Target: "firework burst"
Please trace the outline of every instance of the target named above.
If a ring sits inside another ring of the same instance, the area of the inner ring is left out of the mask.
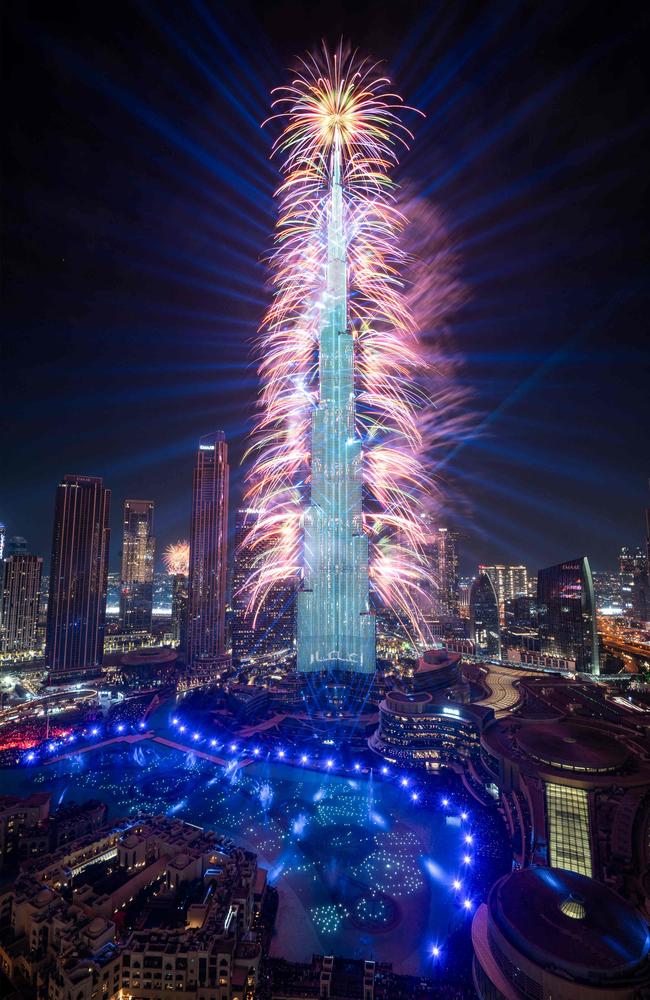
[[[381,601],[397,614],[417,642],[426,641],[421,610],[432,585],[424,551],[435,494],[431,465],[426,459],[434,426],[430,388],[431,370],[412,308],[413,292],[404,278],[413,262],[402,241],[409,222],[399,205],[398,190],[390,176],[400,147],[406,147],[413,136],[400,119],[405,107],[376,63],[339,50],[303,59],[291,84],[276,91],[272,119],[283,125],[272,152],[282,158],[282,180],[276,194],[278,209],[274,250],[270,257],[271,302],[260,331],[258,368],[261,385],[246,503],[260,512],[247,541],[257,555],[247,587],[255,608],[278,581],[302,573],[302,518],[309,493],[311,409],[317,404],[319,323],[327,261],[327,201],[334,143],[340,151],[348,273],[349,321],[354,335],[357,431],[363,443],[364,528],[371,542],[370,580]]]
[[[189,573],[189,559],[190,549],[189,542],[185,540],[179,540],[178,542],[168,545],[163,554],[163,561],[167,572],[169,576],[180,575],[187,576]]]

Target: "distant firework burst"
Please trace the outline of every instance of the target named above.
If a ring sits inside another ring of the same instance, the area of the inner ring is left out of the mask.
[[[185,540],[179,540],[178,542],[168,545],[165,550],[163,555],[163,559],[166,571],[170,575],[182,575],[187,576],[189,573],[189,559],[190,549],[189,542]]]
[[[400,205],[399,192],[390,176],[400,148],[407,148],[412,136],[401,120],[405,107],[376,63],[339,50],[304,58],[291,84],[277,89],[272,118],[284,126],[273,147],[273,155],[283,157],[274,249],[269,260],[273,297],[260,331],[258,351],[261,386],[246,501],[260,513],[247,540],[257,554],[247,590],[255,607],[278,581],[302,572],[302,517],[309,494],[311,412],[317,401],[319,325],[327,260],[327,201],[332,146],[338,133],[342,157],[349,319],[355,341],[357,431],[363,443],[364,527],[371,544],[370,579],[375,593],[404,623],[415,642],[427,641],[421,612],[431,593],[430,570],[423,551],[436,503],[431,448],[443,431],[442,411],[437,415],[431,386],[436,372],[417,328],[424,304],[434,328],[442,330],[449,310],[461,295],[452,267],[431,273],[407,248],[408,220]]]

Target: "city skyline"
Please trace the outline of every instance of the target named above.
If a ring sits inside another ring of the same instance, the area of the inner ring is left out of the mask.
[[[646,371],[650,236],[639,209],[650,191],[649,67],[640,21],[607,3],[458,0],[315,4],[266,0],[50,5],[41,0],[9,0],[2,14],[8,99],[2,296],[9,348],[0,381],[8,430],[0,445],[0,994],[34,1000],[318,1000],[486,1000],[563,995],[564,1000],[642,1000],[650,984],[650,422]]]
[[[349,15],[294,10],[281,30],[255,3],[240,14],[264,56],[254,67],[234,42],[212,65],[223,94],[224,131],[215,130],[207,78],[164,34],[168,20],[192,46],[198,27],[181,26],[165,4],[154,26],[140,13],[129,27],[133,46],[144,48],[153,67],[164,60],[194,95],[192,114],[177,116],[166,89],[150,88],[127,61],[118,69],[104,50],[121,22],[87,10],[72,22],[47,20],[48,59],[39,58],[30,12],[10,11],[7,41],[20,56],[9,69],[18,100],[8,111],[18,174],[10,164],[6,181],[13,238],[6,251],[7,368],[19,376],[3,385],[17,428],[2,442],[3,490],[0,518],[48,560],[52,484],[67,472],[102,476],[114,492],[111,529],[117,538],[122,500],[138,494],[155,498],[159,549],[189,531],[189,503],[183,485],[191,474],[193,441],[214,427],[224,428],[231,451],[233,509],[242,502],[240,462],[252,415],[256,383],[247,350],[264,310],[262,263],[272,225],[273,168],[267,158],[274,131],[257,127],[267,110],[267,94],[294,53],[332,31],[325,19],[334,16],[353,41],[386,55],[388,68],[400,70],[400,89],[428,115],[418,128],[417,155],[405,157],[398,179],[412,183],[432,209],[442,212],[469,296],[451,324],[453,356],[464,359],[460,377],[476,434],[458,444],[442,472],[451,524],[465,535],[463,565],[500,561],[541,567],[585,551],[595,568],[613,567],[621,544],[643,544],[642,508],[647,505],[648,440],[642,364],[645,309],[640,284],[645,245],[637,211],[649,174],[640,156],[640,89],[635,86],[635,31],[617,32],[603,9],[585,19],[582,4],[548,5],[531,26],[496,3],[484,12],[447,10],[444,42],[427,12],[412,12],[413,33],[394,33],[387,8],[374,13],[371,35],[363,38],[364,9]],[[115,181],[100,191],[80,171],[96,177],[109,154]],[[66,62],[64,37],[87,39],[83,56]],[[177,154],[177,180],[170,167],[151,177],[152,158],[166,163]],[[224,11],[223,39],[237,37],[233,19]],[[40,123],[32,145],[21,127],[26,119]],[[41,233],[42,255],[35,259],[29,245],[34,231]],[[141,225],[121,193],[134,189]],[[49,447],[54,410],[59,446]],[[28,450],[39,451],[39,462],[24,467]],[[501,52],[509,53],[500,77],[496,70]],[[53,125],[63,113],[69,126],[63,131]],[[84,432],[78,433],[79,407],[84,407]],[[29,372],[31,391],[25,394],[22,372]],[[580,170],[587,161],[591,172],[588,186]]]

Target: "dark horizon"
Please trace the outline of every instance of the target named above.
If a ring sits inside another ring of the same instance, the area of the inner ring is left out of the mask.
[[[191,16],[166,1],[149,8],[131,2],[94,10],[83,4],[8,3],[4,11],[4,83],[8,101],[4,169],[3,307],[6,333],[0,519],[49,564],[56,485],[66,472],[102,476],[112,495],[111,569],[117,566],[123,501],[137,496],[156,502],[157,563],[165,545],[189,534],[192,469],[200,436],[224,429],[232,458],[231,511],[241,502],[241,460],[257,388],[251,346],[268,297],[263,259],[271,244],[277,165],[267,160],[274,132],[258,126],[268,113],[271,88],[284,83],[295,54],[343,35],[387,63],[399,93],[428,116],[414,125],[415,139],[398,172],[442,218],[459,255],[468,299],[451,320],[451,348],[473,418],[469,440],[449,442],[441,476],[452,524],[462,530],[462,572],[481,562],[525,563],[531,571],[586,553],[594,569],[613,568],[620,545],[643,545],[650,465],[646,362],[648,237],[643,212],[649,194],[647,16],[630,5],[477,3],[401,4],[399,22],[393,5],[330,5],[323,12],[288,0],[280,4],[192,5]]]

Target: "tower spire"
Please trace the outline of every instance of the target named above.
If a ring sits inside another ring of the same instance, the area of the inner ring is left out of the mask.
[[[357,436],[354,376],[354,343],[348,320],[347,283],[347,251],[341,134],[336,124],[330,156],[327,202],[327,263],[326,286],[319,327],[319,369],[318,402],[312,414],[311,483],[311,502],[304,516],[304,563],[303,588],[298,597],[298,671],[317,672],[336,668],[371,674],[375,668],[375,640],[374,617],[370,614],[368,588],[368,543],[362,525],[362,443]]]

